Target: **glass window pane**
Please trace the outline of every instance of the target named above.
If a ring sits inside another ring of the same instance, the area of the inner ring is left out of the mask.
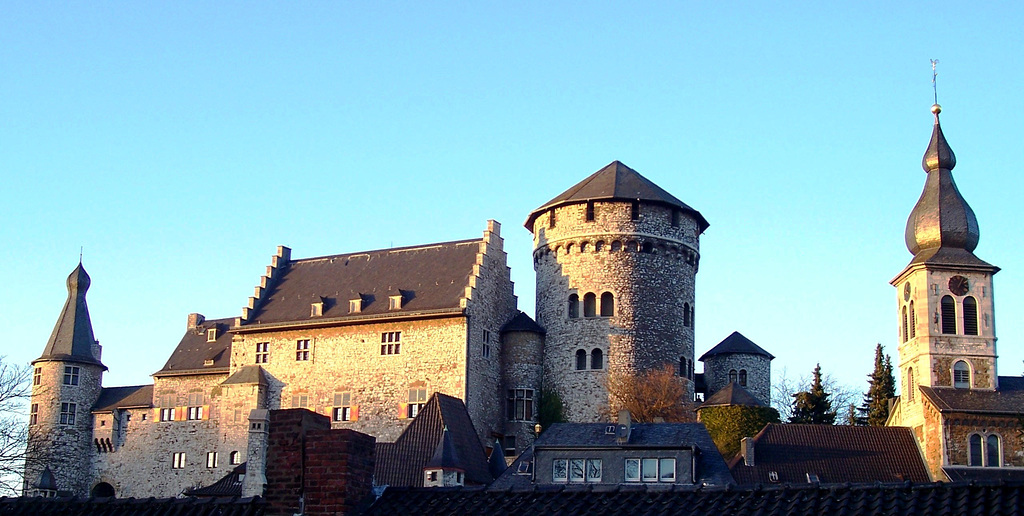
[[[625,472],[624,477],[626,481],[640,481],[640,459],[625,459]]]
[[[995,435],[989,435],[987,438],[987,446],[986,461],[985,465],[989,467],[996,467],[1000,466],[999,443],[999,438]]]
[[[586,480],[589,482],[600,482],[602,477],[602,459],[587,459],[587,465]]]
[[[572,459],[570,462],[570,469],[569,471],[570,475],[569,480],[575,482],[582,482],[584,479],[584,459]]]
[[[660,482],[675,482],[675,458],[664,458],[660,460]]]
[[[981,436],[977,434],[970,435],[970,447],[969,466],[982,466],[982,449]]]
[[[553,472],[552,477],[554,482],[563,482],[567,481],[568,475],[568,461],[565,459],[557,459],[553,461]]]
[[[645,458],[642,462],[641,472],[643,481],[648,482],[658,482],[658,459],[650,458],[651,459]]]

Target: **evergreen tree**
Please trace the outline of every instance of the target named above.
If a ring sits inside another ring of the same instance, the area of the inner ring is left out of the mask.
[[[816,424],[834,424],[837,413],[832,408],[829,399],[830,394],[824,391],[821,377],[820,364],[817,364],[813,372],[813,380],[809,390],[793,394],[793,410],[789,422],[793,423]]]
[[[858,416],[858,409],[854,403],[850,403],[848,406],[848,410],[844,420],[842,424],[849,425],[863,425],[863,424]]]
[[[876,344],[874,371],[869,376],[869,390],[864,396],[863,404],[859,409],[860,415],[859,419],[862,423],[872,426],[884,426],[889,414],[889,400],[895,397],[895,381],[890,357],[883,354],[881,344]]]

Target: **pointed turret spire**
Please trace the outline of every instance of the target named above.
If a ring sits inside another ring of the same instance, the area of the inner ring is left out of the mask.
[[[103,365],[93,352],[93,348],[96,343],[86,301],[86,294],[91,284],[91,279],[80,262],[67,279],[68,297],[43,353],[35,362],[54,360],[79,362]]]
[[[908,219],[905,235],[907,247],[916,257],[924,251],[942,248],[972,252],[978,244],[980,233],[974,212],[958,191],[951,172],[956,163],[955,156],[944,136],[939,121],[940,106],[936,104],[931,107],[935,117],[932,136],[922,162],[923,167],[928,176],[920,198]]]

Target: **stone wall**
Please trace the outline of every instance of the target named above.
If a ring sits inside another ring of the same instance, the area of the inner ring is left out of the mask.
[[[517,455],[529,447],[535,438],[535,426],[540,403],[540,398],[543,387],[543,336],[537,333],[524,331],[513,331],[502,334],[502,362],[504,395],[502,407],[507,408],[509,390],[522,389],[532,390],[533,398],[533,408],[527,419],[508,419],[506,414],[504,435],[514,437]],[[493,444],[493,440],[485,445],[489,446]]]
[[[752,394],[767,405],[770,405],[771,388],[770,367],[770,359],[762,355],[730,353],[708,357],[704,362],[704,376],[707,388],[705,399],[730,383],[729,378],[729,372],[735,370],[738,378],[740,370],[746,370],[747,378],[745,388]]]
[[[640,203],[638,220],[632,220],[630,202],[594,202],[594,221],[586,221],[587,203],[559,207],[537,217],[534,223],[534,264],[537,276],[537,322],[546,329],[544,385],[554,389],[562,396],[569,421],[585,422],[601,420],[608,401],[604,380],[609,372],[632,374],[670,363],[677,367],[681,358],[693,359],[693,324],[684,324],[684,310],[694,304],[694,282],[699,260],[698,248],[699,226],[694,218],[681,212],[673,226],[673,209],[661,205]],[[575,355],[581,348],[589,355],[597,348],[604,357],[602,368],[592,369],[576,370]],[[600,297],[609,292],[614,298],[614,309],[609,316],[600,316]],[[568,301],[571,294],[579,295],[580,318],[569,318]],[[584,317],[585,296],[592,292],[597,299],[594,317]]]
[[[1022,435],[1020,419],[1016,417],[972,414],[950,414],[943,417],[946,436],[947,434],[946,451],[948,464],[956,466],[971,466],[969,459],[969,439],[972,434],[981,435],[983,445],[990,434],[998,436],[1001,447],[1001,453],[1000,466],[1009,467],[1024,467],[1024,435]]]

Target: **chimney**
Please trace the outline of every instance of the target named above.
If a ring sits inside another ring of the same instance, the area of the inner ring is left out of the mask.
[[[201,324],[205,321],[205,317],[201,314],[197,313],[189,313],[187,321],[187,330],[194,330],[198,329]]]
[[[755,452],[754,439],[750,437],[741,438],[740,451],[744,461],[744,465],[749,466],[755,466]]]
[[[616,431],[616,440],[618,444],[627,444],[629,441],[631,430],[631,416],[628,410],[621,410],[618,414],[618,423]]]

